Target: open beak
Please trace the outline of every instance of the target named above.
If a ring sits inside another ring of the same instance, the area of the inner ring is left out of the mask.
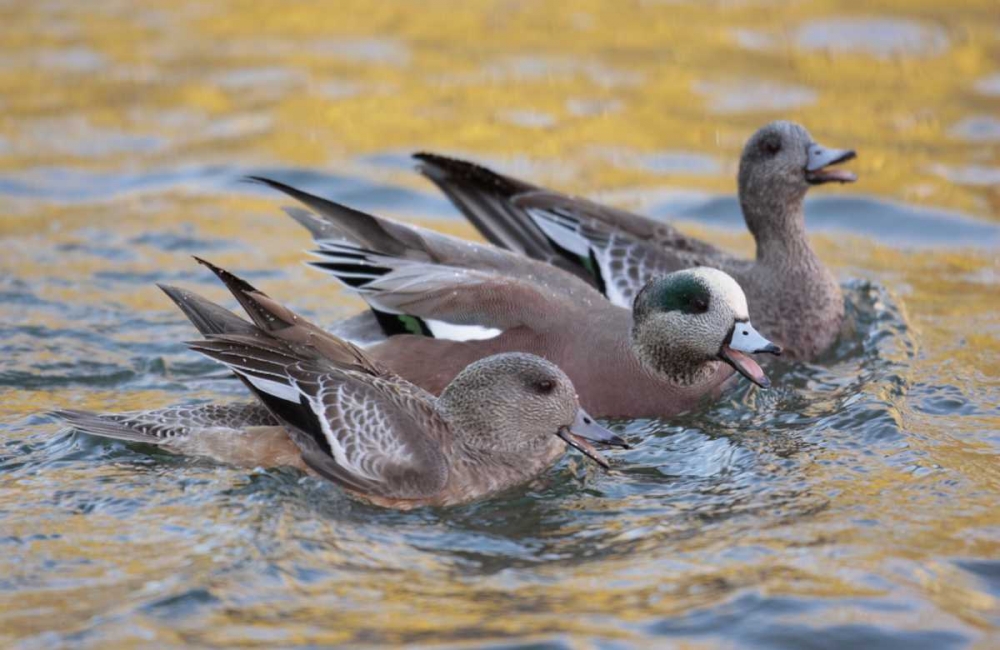
[[[781,348],[758,333],[753,327],[749,320],[734,322],[734,327],[727,343],[723,344],[718,354],[719,358],[730,365],[738,372],[750,381],[763,388],[770,388],[770,381],[762,369],[748,354],[770,353],[776,355],[781,355]]]
[[[599,424],[582,409],[578,409],[575,420],[570,426],[561,428],[557,434],[566,444],[578,450],[586,456],[606,469],[611,466],[590,442],[626,448],[630,447],[624,440]]]
[[[805,170],[806,181],[812,184],[821,184],[831,182],[849,183],[857,180],[856,174],[847,170],[839,169],[829,169],[829,167],[854,159],[857,155],[854,150],[827,149],[816,143],[812,143],[808,148],[807,163]]]

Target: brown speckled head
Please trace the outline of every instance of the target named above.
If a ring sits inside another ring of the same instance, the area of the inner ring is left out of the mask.
[[[746,144],[741,155],[738,177],[741,204],[748,227],[758,241],[787,236],[789,231],[804,228],[802,205],[805,195],[811,185],[832,182],[853,182],[856,178],[851,172],[827,169],[832,165],[849,160],[856,155],[853,151],[826,148],[815,142],[809,132],[801,125],[786,121],[775,121],[763,127],[753,134]]]
[[[580,407],[575,389],[569,377],[553,363],[534,355],[514,352],[495,355],[472,363],[456,376],[440,396],[439,404],[453,428],[457,441],[473,452],[522,456],[527,463],[531,459],[545,458],[563,452],[566,443],[573,445],[601,464],[607,464],[585,440],[614,444],[623,444],[621,440],[595,423]]]

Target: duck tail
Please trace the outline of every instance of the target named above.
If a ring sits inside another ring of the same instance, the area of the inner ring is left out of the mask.
[[[212,271],[223,283],[240,304],[257,327],[267,332],[272,332],[290,327],[302,320],[295,314],[240,277],[199,257],[194,256],[195,260]]]
[[[127,420],[124,416],[111,414],[102,414],[90,411],[71,409],[52,410],[49,414],[62,420],[72,427],[93,435],[118,440],[156,445],[163,445],[171,441],[150,432],[141,430],[142,425]]]
[[[250,326],[248,332],[230,332],[239,335],[249,334],[263,345],[258,329],[277,340],[292,345],[303,343],[313,348],[317,354],[338,367],[378,374],[385,370],[352,343],[322,329],[275,300],[238,276],[201,258],[195,257],[198,262],[211,270],[226,286],[248,314],[256,327]]]
[[[255,176],[248,179],[266,185],[290,196],[315,212],[293,207],[285,208],[285,212],[308,230],[316,241],[346,241],[388,255],[426,259],[428,254],[420,237],[411,226],[401,224],[316,196],[275,180]]]
[[[191,291],[166,284],[156,285],[178,306],[202,335],[233,334],[252,334],[256,329],[253,325],[221,306]]]

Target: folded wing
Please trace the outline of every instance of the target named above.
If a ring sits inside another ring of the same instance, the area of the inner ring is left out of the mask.
[[[559,266],[590,282],[616,305],[629,307],[636,291],[655,275],[705,263],[703,259],[727,255],[715,247],[685,235],[671,225],[626,211],[538,187],[469,162],[429,153],[419,153],[414,156],[420,163],[420,171],[437,185],[488,241],[508,249]],[[573,239],[558,229],[547,227],[552,222],[564,224],[570,222],[582,233],[599,233],[604,240],[593,252],[588,242],[573,246]]]
[[[432,496],[443,488],[448,479],[448,467],[441,447],[450,444],[450,430],[435,412],[429,395],[398,377],[377,375],[351,368],[338,367],[308,346],[286,342],[268,336],[214,335],[205,340],[189,343],[191,348],[226,365],[244,379],[267,408],[289,431],[302,453],[303,459],[314,471],[332,481],[363,494],[395,499],[417,499]]]
[[[285,193],[301,202],[316,213],[298,208],[286,208],[286,212],[307,229],[322,249],[333,253],[338,245],[346,246],[339,252],[345,255],[370,254],[395,260],[428,263],[486,272],[529,281],[550,291],[565,294],[574,299],[600,296],[587,281],[543,262],[494,247],[471,242],[423,228],[368,214],[310,194],[276,181],[258,177],[253,179]],[[373,257],[368,260],[375,267],[377,259]],[[350,277],[342,274],[341,278],[349,283]]]
[[[499,272],[417,261],[386,255],[350,244],[324,241],[314,254],[321,259],[310,264],[329,273],[363,297],[373,309],[387,335],[409,333],[453,340],[470,340],[491,338],[511,329],[521,327],[538,330],[552,327],[555,321],[592,301],[606,304],[602,296],[594,292],[579,300],[526,278],[512,277]]]

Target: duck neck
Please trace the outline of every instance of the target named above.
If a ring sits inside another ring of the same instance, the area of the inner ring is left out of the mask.
[[[780,200],[778,193],[758,193],[750,200],[741,191],[741,207],[748,227],[756,242],[756,257],[758,262],[766,264],[785,264],[807,258],[815,257],[806,233],[804,210],[805,190],[790,199]]]
[[[483,441],[467,435],[468,429],[460,431],[453,424],[453,430],[456,435],[454,452],[451,463],[451,480],[454,485],[477,492],[491,492],[512,487],[539,473],[558,459],[565,452],[565,444],[554,435],[548,440],[541,440],[533,449],[506,449],[495,446],[483,447]]]

